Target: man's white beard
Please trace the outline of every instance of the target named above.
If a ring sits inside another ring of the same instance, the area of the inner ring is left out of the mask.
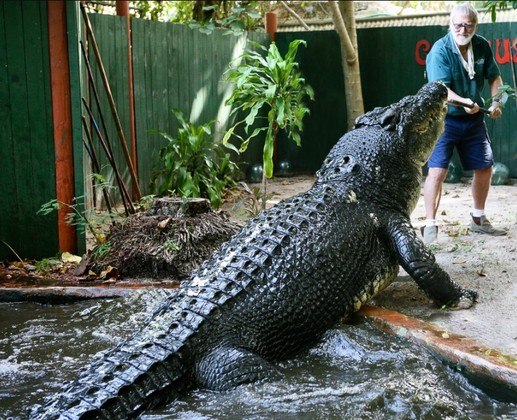
[[[472,34],[467,37],[463,36],[459,34],[454,34],[454,39],[456,43],[460,46],[465,46],[469,44],[474,34]]]

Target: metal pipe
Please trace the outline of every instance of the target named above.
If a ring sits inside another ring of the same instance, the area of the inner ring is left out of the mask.
[[[131,177],[133,183],[135,187],[135,194],[138,200],[141,196],[141,193],[136,174],[127,146],[124,134],[110,87],[96,40],[86,9],[84,2],[81,1],[80,5],[88,36],[92,43],[93,50],[96,57],[101,76],[108,98],[108,100],[117,129],[121,145]]]
[[[114,171],[115,177],[117,181],[121,195],[122,200],[126,211],[126,215],[129,215],[129,212],[135,213],[135,210],[128,192],[118,170],[114,157],[110,152],[108,148],[96,121],[90,108],[86,102],[87,101],[82,97],[83,104],[90,118],[93,125],[94,130],[96,133],[110,163]],[[87,123],[85,117],[83,117],[83,124],[86,124],[85,128],[87,128]]]
[[[85,62],[90,86],[93,93],[93,95],[99,114],[99,118],[103,129],[104,135],[108,149],[111,155],[114,156],[114,154],[109,137],[107,128],[105,120],[102,111],[99,95],[96,87],[93,80],[93,74],[88,56],[86,50],[82,41],[80,41],[81,49]]]
[[[101,170],[99,162],[97,158],[95,150],[93,144],[93,140],[91,134],[88,129],[88,128],[85,120],[83,123],[87,138],[88,142],[83,141],[84,145],[91,160],[93,164],[95,172],[100,174]],[[103,186],[102,191],[106,204],[106,206],[112,218],[112,208],[109,196],[107,190]],[[84,119],[84,116],[81,117]]]
[[[53,1],[48,3],[48,25],[49,53],[52,111],[53,133],[55,156],[55,169],[56,197],[59,202],[71,205],[74,199],[74,177],[71,102],[69,62],[66,27],[66,6],[65,1]],[[58,245],[60,250],[75,253],[78,249],[76,229],[68,223],[67,218],[71,210],[66,206],[60,206],[57,213],[58,217],[57,226]]]

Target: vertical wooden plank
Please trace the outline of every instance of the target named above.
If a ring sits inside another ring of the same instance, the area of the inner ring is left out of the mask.
[[[178,40],[180,36],[181,29],[181,25],[170,25],[168,33],[168,64],[169,90],[169,95],[167,128],[172,134],[175,121],[174,123],[171,111],[174,108],[180,108],[180,100],[181,90],[179,69],[180,55],[180,47],[178,43]]]
[[[157,91],[157,95],[155,99],[155,124],[155,128],[166,129],[165,125],[162,125],[162,121],[166,121],[166,117],[168,114],[168,94],[167,71],[164,61],[160,59],[156,64],[156,71],[153,78],[155,90]],[[166,24],[162,22],[158,22],[155,26],[156,30],[156,37],[155,41],[156,55],[159,57],[165,57],[167,52],[167,35]]]
[[[203,34],[199,31],[192,31],[191,34],[193,47],[191,56],[190,69],[191,82],[190,89],[191,96],[190,99],[190,105],[186,115],[196,124],[204,124],[204,109],[202,77],[203,68],[202,63],[202,59],[204,51],[204,39],[207,35]],[[214,34],[211,34],[212,38],[214,39]]]
[[[181,58],[179,65],[180,86],[182,86],[179,107],[185,113],[189,111],[190,97],[190,74],[191,68],[190,64],[191,56],[190,58],[191,44],[191,32],[186,27],[182,27],[180,42],[181,40]]]
[[[148,53],[146,49],[148,34],[148,22],[144,20],[133,20],[134,59],[135,95],[136,121],[139,163],[139,172],[142,186],[145,192],[148,188],[149,172],[149,153],[150,149],[148,128],[148,113],[147,109],[150,103],[148,87]]]
[[[155,109],[155,101],[156,95],[154,83],[155,67],[157,63],[156,57],[154,53],[154,48],[156,33],[155,25],[151,22],[146,25],[147,37],[145,45],[146,57],[146,83],[147,91],[146,95],[147,117],[147,123],[148,131],[155,129],[157,129],[155,121],[156,121]],[[148,166],[148,173],[151,174],[151,168]]]
[[[172,26],[170,43],[173,49],[169,62],[171,69],[170,73],[174,78],[174,87],[170,100],[170,109],[175,108],[181,109],[183,105],[182,103],[185,94],[184,85],[184,74],[182,74],[183,46],[183,36],[185,29],[179,25]],[[170,113],[169,116],[169,122],[168,127],[171,132],[175,132],[178,126],[177,121],[176,122]]]
[[[145,121],[145,76],[144,53],[143,45],[145,38],[143,20],[135,18],[132,22],[133,48],[133,66],[135,98],[135,122],[136,136],[138,155],[138,167],[140,182],[144,195],[147,188],[147,182],[145,182],[146,173],[144,168],[146,160],[141,158],[147,155],[148,146]]]
[[[11,236],[10,240],[15,242],[11,244],[22,256],[27,249],[25,243],[27,234],[23,221],[28,209],[33,208],[30,198],[32,191],[32,176],[25,171],[30,168],[31,156],[31,142],[27,104],[29,99],[28,95],[25,75],[26,71],[26,64],[24,54],[19,53],[25,49],[23,33],[23,17],[22,4],[18,2],[4,2],[4,11],[6,16],[5,25],[5,37],[7,49],[6,54],[9,75],[10,109],[11,126],[13,135],[12,140],[14,171],[13,175],[16,180],[16,195],[13,203],[16,209],[12,208],[11,211],[16,211],[19,215],[14,219],[17,223],[15,228],[18,238]]]
[[[31,47],[24,49],[25,59],[30,65],[26,73],[27,87],[30,96],[27,104],[31,139],[31,167],[28,168],[33,180],[33,188],[31,193],[33,206],[31,206],[30,213],[34,215],[25,219],[35,231],[42,232],[48,224],[47,220],[36,213],[40,206],[55,197],[55,188],[48,180],[48,174],[54,172],[54,152],[51,120],[52,116],[51,109],[48,65],[49,59],[47,26],[45,20],[45,14],[41,7],[46,5],[33,2],[25,2],[23,12],[24,16],[23,29],[25,36],[26,45]]]
[[[15,18],[12,9],[14,5],[1,2],[0,7],[0,142],[1,146],[0,151],[0,183],[2,192],[0,196],[0,207],[2,211],[0,218],[0,240],[4,241],[20,253],[21,235],[17,234],[20,223],[17,201],[18,201],[17,186],[18,181],[15,169],[15,155],[14,144],[16,140],[13,134],[12,125],[12,112],[9,64],[7,53],[7,20]],[[0,258],[14,259],[16,257],[5,244],[0,242]]]

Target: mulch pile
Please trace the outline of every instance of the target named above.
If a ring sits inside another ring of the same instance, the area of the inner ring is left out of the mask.
[[[231,221],[225,213],[211,211],[209,200],[201,199],[184,200],[171,198],[161,198],[154,201],[152,207],[148,211],[130,216],[121,223],[116,223],[111,227],[106,239],[106,243],[93,249],[76,270],[77,275],[83,274],[105,278],[166,278],[180,281],[185,278],[236,232],[240,227]]]

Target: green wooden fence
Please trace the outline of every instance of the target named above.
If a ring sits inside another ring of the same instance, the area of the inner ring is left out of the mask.
[[[220,131],[227,126],[229,109],[223,104],[229,93],[229,85],[222,82],[222,76],[232,60],[242,52],[249,40],[267,45],[269,37],[262,33],[254,33],[241,37],[223,35],[222,29],[208,35],[181,25],[146,20],[132,19],[134,89],[135,95],[135,118],[138,160],[137,165],[140,184],[143,194],[150,194],[150,184],[155,168],[160,164],[158,154],[166,141],[155,131],[164,131],[174,136],[178,127],[171,110],[177,108],[193,121],[200,124],[216,119],[216,129]],[[120,17],[92,14],[90,16],[106,71],[119,113],[128,147],[129,143],[129,117],[127,71],[127,48],[125,42],[125,20]],[[120,146],[116,128],[110,115],[106,96],[101,86],[99,71],[95,69],[94,80],[101,94],[101,109],[108,123],[108,135],[115,153],[117,163],[126,184],[130,185],[130,178]],[[106,164],[107,160],[103,158],[104,169],[103,174],[111,184],[115,185],[112,170]],[[105,155],[98,143],[96,149],[98,156]],[[97,63],[91,51],[90,60],[93,68]],[[98,110],[94,109],[96,117],[98,122]]]
[[[0,186],[0,258],[15,257],[5,243],[9,244],[20,256],[46,256],[55,254],[57,250],[57,215],[53,214],[45,217],[36,214],[40,206],[56,196],[54,168],[54,146],[52,126],[46,3],[38,1],[10,2],[0,2]]]
[[[175,119],[171,112],[172,108],[179,108],[191,121],[201,124],[216,119],[215,129],[220,133],[228,125],[229,109],[224,103],[229,94],[230,86],[222,80],[223,74],[228,68],[231,61],[240,55],[249,41],[267,44],[269,40],[268,35],[261,33],[251,33],[243,37],[228,36],[219,30],[207,35],[182,25],[161,23],[145,20],[134,20],[133,25],[135,90],[137,138],[139,158],[138,165],[142,188],[148,192],[148,185],[153,173],[153,168],[159,163],[158,152],[166,142],[153,131],[163,131],[174,135],[178,127]]]
[[[36,214],[41,205],[56,196],[52,128],[46,2],[32,1],[0,2],[0,179],[2,187],[0,198],[0,240],[5,241],[24,257],[52,256],[58,251],[56,214],[44,217]],[[250,39],[267,45],[267,34],[256,33],[244,38],[225,36],[218,30],[209,36],[180,25],[133,19],[132,24],[137,147],[140,182],[143,193],[150,193],[149,184],[163,140],[151,130],[162,130],[174,134],[178,126],[169,110],[179,108],[194,121],[201,123],[215,119],[220,130],[228,123],[228,109],[223,105],[231,87],[221,82],[221,77],[232,58],[237,57]],[[308,82],[315,89],[316,101],[310,103],[311,114],[305,121],[301,149],[279,136],[277,160],[289,159],[297,171],[312,172],[317,170],[328,151],[346,130],[346,108],[338,37],[334,32],[277,33],[277,43],[284,52],[292,39],[305,39],[308,47],[299,49],[298,60]],[[423,62],[427,48],[447,31],[442,27],[362,29],[358,33],[365,109],[384,106],[414,92],[425,82]],[[128,143],[129,141],[129,116],[125,30],[125,20],[119,17],[91,14],[91,19]],[[516,105],[513,101],[508,103],[502,120],[486,120],[492,139],[496,161],[507,164],[513,177],[517,177]],[[505,81],[515,84],[517,49],[511,45],[515,23],[480,24],[479,32],[492,42]],[[101,93],[101,107],[108,121],[108,133],[126,184],[130,185],[130,179],[92,54],[94,79]],[[81,87],[74,78],[72,95],[74,116],[80,111],[80,96],[88,98],[84,79]],[[74,133],[75,168],[80,168],[81,135],[76,126]],[[261,161],[260,143],[256,143],[243,158],[250,163]],[[81,61],[71,38],[71,68]],[[0,258],[13,258],[13,253],[0,241]],[[81,175],[76,173],[76,190],[82,195]],[[114,184],[111,172],[106,168],[105,175]],[[98,155],[104,154],[97,144]]]
[[[155,166],[159,164],[158,153],[165,141],[152,131],[161,130],[174,134],[178,126],[169,111],[173,108],[179,108],[194,121],[201,123],[216,118],[221,128],[226,124],[223,105],[226,86],[221,83],[221,77],[229,62],[243,47],[243,40],[216,31],[209,36],[181,25],[134,19],[132,23],[138,165],[141,187],[144,193],[150,193],[149,184]],[[321,32],[277,33],[276,42],[281,50],[286,51],[289,43],[295,39],[305,39],[308,47],[299,49],[298,59],[303,73],[316,92],[316,100],[310,104],[311,115],[305,119],[301,149],[279,134],[277,160],[288,160],[297,172],[315,172],[332,146],[346,131],[346,108],[338,38],[334,30]],[[387,105],[417,91],[426,82],[424,64],[426,49],[447,32],[445,26],[360,29],[358,33],[365,110]],[[108,62],[107,71],[120,104],[127,104],[125,75],[127,71],[125,59],[126,48],[122,40],[125,35],[124,20],[116,16],[91,15],[102,52]],[[516,117],[515,101],[506,106],[504,117],[496,122],[487,118],[487,124],[492,140],[496,161],[505,163],[510,169],[512,176],[517,176],[517,134],[512,125]],[[504,49],[504,40],[511,39],[512,23],[481,24],[478,32]],[[242,159],[249,164],[261,162],[261,145],[259,141],[252,145]],[[504,79],[511,83],[515,73],[515,62],[499,64]],[[267,44],[266,34],[254,33],[249,37]],[[126,107],[118,109],[124,122],[128,120]],[[125,167],[120,150],[116,159]],[[116,131],[112,126],[110,137],[116,139]],[[129,181],[127,170],[123,177]]]

